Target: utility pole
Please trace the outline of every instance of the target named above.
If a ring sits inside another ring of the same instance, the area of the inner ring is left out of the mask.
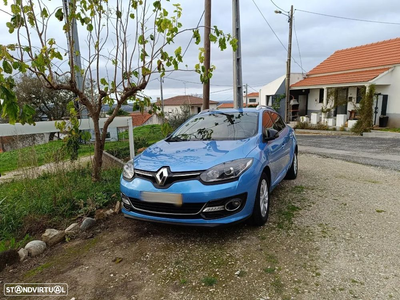
[[[245,91],[246,93],[246,107],[248,107],[248,84],[245,85],[246,89]]]
[[[162,123],[164,123],[165,116],[164,113],[164,107],[163,90],[163,78],[160,73],[160,96],[162,111]]]
[[[240,23],[240,14],[239,7],[240,9],[239,0],[232,0],[232,23],[233,27],[232,34],[233,32],[233,37],[237,39],[237,49],[234,53],[233,58],[233,77],[234,95],[234,108],[243,108],[243,96],[242,73],[241,48]]]
[[[205,51],[204,58],[205,73],[204,75],[206,80],[203,84],[203,110],[205,109],[209,109],[210,87],[209,71],[210,67],[210,41],[211,19],[211,0],[205,0],[205,16],[204,39],[204,47]]]
[[[78,67],[79,71],[75,71],[75,77],[78,89],[83,92],[83,79],[82,75],[80,71],[82,69],[80,53],[79,39],[78,35],[76,19],[74,17],[71,21],[69,29],[67,35],[68,43],[70,48],[73,48],[73,53],[69,53],[71,54],[74,65]],[[69,12],[70,0],[63,0],[63,5],[64,11],[66,18],[66,22],[69,23]],[[81,113],[79,109],[79,102],[75,100],[75,107],[78,113],[78,118],[81,117]],[[86,111],[86,118],[88,117]]]
[[[289,109],[290,105],[290,84],[291,64],[291,59],[292,39],[292,34],[293,14],[293,5],[291,5],[291,8],[289,16],[288,15],[289,21],[288,19],[289,24],[289,28],[288,49],[287,57],[286,82],[286,96],[285,117],[286,123],[290,121]]]

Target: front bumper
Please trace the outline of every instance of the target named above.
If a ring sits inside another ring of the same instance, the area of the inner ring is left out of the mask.
[[[198,180],[191,180],[174,183],[166,189],[159,189],[154,186],[152,182],[142,178],[136,178],[130,182],[121,179],[121,193],[131,200],[131,205],[124,204],[122,210],[125,216],[136,219],[156,222],[185,225],[202,226],[216,226],[234,223],[242,221],[251,216],[253,210],[255,195],[257,188],[259,178],[254,178],[253,172],[246,172],[236,181],[221,184],[205,185]],[[143,192],[182,194],[182,203],[181,208],[170,205],[153,203],[149,204],[143,201],[141,195],[142,191]],[[204,213],[204,208],[212,206],[220,206],[232,199],[238,198],[242,199],[242,204],[239,209],[232,212],[225,211]]]

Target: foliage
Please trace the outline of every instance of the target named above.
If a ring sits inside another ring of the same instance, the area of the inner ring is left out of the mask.
[[[368,90],[365,95],[361,100],[360,103],[360,107],[358,111],[359,118],[356,124],[352,127],[352,131],[358,134],[362,134],[364,132],[369,132],[373,127],[373,105],[375,90],[375,85],[370,85]]]
[[[286,98],[286,94],[278,94],[275,99],[272,104],[272,108],[276,111],[278,111],[280,108],[280,104],[282,99]]]
[[[33,117],[35,121],[40,121],[42,116],[46,116],[50,120],[59,120],[68,115],[67,104],[75,99],[75,95],[72,93],[67,91],[53,90],[43,88],[44,83],[42,79],[38,78],[31,73],[26,73],[19,76],[16,81],[16,85],[14,90],[18,100],[18,106],[21,107],[26,104],[35,109],[35,113]],[[68,82],[68,78],[62,78],[62,82]]]
[[[119,109],[117,112],[116,116],[129,116],[130,114],[124,110],[123,109]],[[115,109],[116,108],[112,109],[114,108],[110,108],[110,109],[106,114],[110,116],[111,115],[112,115]]]
[[[90,132],[80,132],[79,127],[79,123],[78,114],[76,110],[74,105],[75,105],[73,101],[68,103],[67,108],[69,112],[70,118],[68,122],[64,120],[60,122],[55,123],[56,128],[60,130],[61,133],[68,134],[64,138],[66,151],[70,156],[70,160],[77,160],[78,156],[78,152],[80,145],[80,140],[86,141],[90,140]]]
[[[8,5],[6,0],[4,4],[9,7],[11,19],[6,24],[9,33],[15,37],[16,44],[0,45],[0,100],[0,110],[3,118],[7,116],[12,124],[18,120],[33,122],[34,109],[25,104],[21,110],[17,104],[17,99],[13,90],[15,86],[13,72],[25,73],[29,70],[44,82],[47,89],[62,91],[68,91],[76,95],[81,105],[85,106],[94,123],[95,141],[94,161],[92,176],[95,181],[100,179],[103,152],[108,127],[117,114],[122,105],[130,99],[141,104],[150,100],[139,93],[145,89],[153,73],[160,73],[163,77],[166,71],[179,69],[179,65],[183,62],[182,46],[174,46],[175,38],[183,32],[192,30],[197,45],[201,40],[198,29],[183,29],[180,20],[182,13],[180,4],[167,1],[153,1],[151,4],[145,1],[120,1],[112,2],[99,0],[72,1],[68,2],[68,15],[60,6],[51,11],[45,0],[25,1],[20,0]],[[209,39],[221,49],[226,49],[228,43],[235,49],[237,40],[214,27]],[[77,22],[80,26],[80,35],[85,37],[85,52],[75,51],[73,33]],[[206,82],[212,75],[212,70],[206,70],[203,64],[204,57],[200,48],[199,63],[194,68],[200,75],[200,80]],[[104,104],[117,106],[101,128],[99,121],[101,109]],[[62,32],[52,31],[56,23],[62,23]],[[85,68],[81,69],[78,62],[78,58],[85,61]],[[66,75],[71,79],[67,83],[62,80]],[[152,105],[154,113],[158,106]],[[89,85],[89,91],[83,88]],[[104,66],[105,70],[98,66]],[[68,63],[64,60],[66,56]]]
[[[347,104],[348,100],[345,93],[343,92],[347,89],[345,88],[329,88],[327,92],[327,104],[326,106],[322,106],[321,111],[323,113],[329,113],[333,110],[340,106],[345,105]]]
[[[181,125],[187,120],[190,118],[191,114],[191,108],[189,104],[184,104],[180,106],[180,110],[175,110],[172,114],[168,116],[168,122],[172,128],[174,130],[178,128]]]
[[[70,219],[83,212],[89,212],[84,208],[96,203],[96,207],[108,205],[116,201],[118,197],[120,169],[115,169],[105,170],[101,181],[97,182],[92,182],[90,178],[90,168],[84,168],[67,171],[63,168],[59,168],[58,173],[47,173],[35,179],[27,179],[19,180],[8,183],[2,183],[0,191],[0,199],[4,199],[0,205],[0,240],[5,240],[14,237],[23,237],[27,234],[33,235],[39,233],[35,231],[51,225],[56,227],[65,228]]]

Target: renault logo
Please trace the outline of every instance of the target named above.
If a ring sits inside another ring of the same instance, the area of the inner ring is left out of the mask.
[[[157,172],[155,176],[157,184],[163,186],[168,178],[169,174],[168,168],[164,167]]]

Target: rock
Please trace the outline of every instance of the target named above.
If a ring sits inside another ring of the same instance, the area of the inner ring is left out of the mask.
[[[66,230],[65,228],[65,233],[67,236],[76,235],[79,231],[79,224],[77,223],[72,223]]]
[[[107,210],[105,213],[107,216],[113,215],[111,214],[114,214],[114,210],[112,209]]]
[[[28,256],[29,254],[28,250],[27,250],[23,248],[21,248],[18,252],[20,259],[20,261],[24,261]]]
[[[80,228],[82,231],[86,230],[90,228],[95,224],[96,220],[92,218],[88,217],[86,217],[83,221],[80,227]]]
[[[55,245],[56,244],[64,240],[65,234],[65,232],[54,229],[46,229],[45,233],[43,234],[42,235],[42,240],[49,246]]]
[[[29,255],[33,257],[38,255],[44,252],[46,248],[46,243],[42,241],[39,240],[35,240],[30,242],[25,246],[25,248],[29,253]]]
[[[118,201],[115,206],[114,211],[116,214],[120,213],[121,209],[121,203],[122,202]]]
[[[5,267],[13,264],[18,262],[19,260],[19,256],[17,251],[13,249],[2,252],[0,252],[0,271],[2,271]]]

